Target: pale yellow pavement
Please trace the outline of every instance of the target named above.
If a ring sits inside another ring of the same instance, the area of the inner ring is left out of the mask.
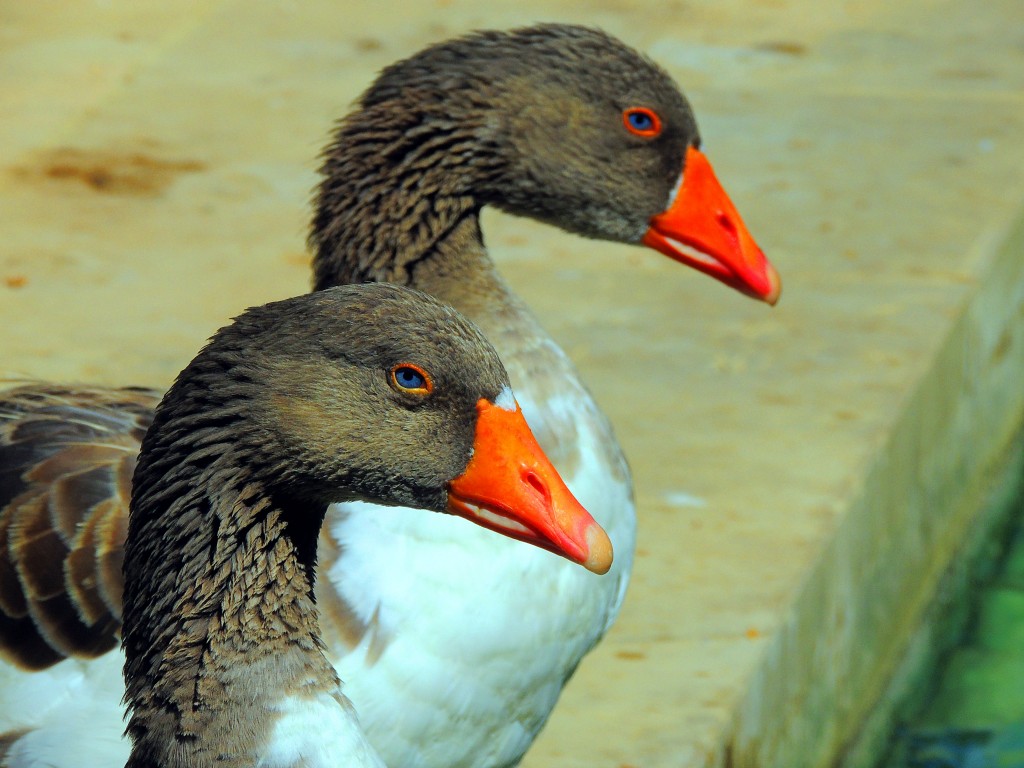
[[[331,126],[382,66],[435,40],[469,29],[560,19],[598,25],[653,55],[680,81],[698,111],[707,152],[750,228],[783,275],[783,301],[770,310],[647,251],[580,239],[489,211],[483,220],[488,243],[502,270],[573,358],[615,425],[635,472],[641,521],[637,569],[621,620],[603,645],[583,664],[525,767],[808,767],[828,764],[854,737],[908,643],[941,574],[975,522],[976,502],[1024,421],[1024,8],[1017,0],[864,2],[797,0],[518,2],[203,2],[10,0],[0,5],[0,374],[67,380],[165,385],[215,328],[247,306],[305,291],[309,281],[304,241],[317,155]]]

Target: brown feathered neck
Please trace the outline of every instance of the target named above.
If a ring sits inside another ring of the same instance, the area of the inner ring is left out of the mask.
[[[502,160],[488,138],[486,95],[481,88],[444,99],[418,92],[419,100],[405,96],[368,105],[344,121],[324,160],[311,242],[314,249],[314,291],[346,283],[385,282],[411,286],[440,298],[475,320],[491,338],[510,322],[517,326],[533,322],[524,306],[513,296],[485,250],[479,222],[480,208],[492,197],[488,191],[502,176]],[[501,314],[501,326],[492,322]]]
[[[389,284],[341,286],[251,309],[221,330],[181,374],[161,402],[143,442],[135,472],[124,564],[125,577],[123,646],[133,752],[129,767],[251,766],[264,754],[284,703],[313,700],[344,706],[335,672],[324,655],[313,593],[316,546],[327,503],[362,499],[443,512],[448,508],[448,482],[464,474],[471,456],[479,401],[494,402],[508,386],[507,373],[479,330],[438,300]],[[390,383],[389,372],[404,364],[427,371],[433,386],[429,399]]]
[[[314,252],[314,290],[347,283],[380,282],[415,285],[428,261],[449,249],[452,241],[466,240],[458,250],[474,247],[483,254],[477,215],[483,202],[479,191],[500,174],[500,159],[485,146],[485,109],[478,101],[455,94],[444,100],[427,90],[412,97],[395,98],[363,107],[343,122],[324,159],[311,241]]]
[[[506,32],[481,32],[434,45],[385,69],[340,125],[324,156],[311,231],[315,291],[337,284],[386,281],[415,287],[449,302],[479,322],[488,322],[473,303],[501,307],[514,301],[486,254],[479,229],[479,210],[487,204],[588,237],[639,244],[653,215],[662,211],[679,176],[685,147],[699,141],[690,107],[666,73],[627,45],[597,30],[568,25],[549,24]],[[622,127],[621,110],[638,102],[661,110],[668,126],[658,141],[639,147]]]
[[[216,404],[204,402],[203,378],[226,375],[216,360],[204,359],[207,370],[193,371],[189,382],[176,384],[160,407],[143,446],[136,472],[125,559],[124,632],[126,699],[132,714],[127,728],[134,744],[129,768],[220,765],[218,755],[244,756],[258,754],[271,727],[271,707],[284,695],[336,690],[339,681],[321,649],[318,620],[312,595],[317,536],[327,504],[294,495],[274,482],[281,469],[260,452],[260,425],[245,414],[253,406],[243,394],[249,383],[243,374],[219,388],[238,391],[239,397]],[[237,722],[246,722],[247,731],[238,731]]]

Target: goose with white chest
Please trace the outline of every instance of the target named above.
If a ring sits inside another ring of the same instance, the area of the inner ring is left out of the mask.
[[[220,332],[179,377],[160,405],[142,446],[135,474],[126,547],[123,640],[132,750],[128,768],[383,765],[364,738],[322,645],[313,591],[319,529],[329,503],[357,499],[417,507],[424,514],[451,512],[553,551],[599,572],[606,572],[613,556],[607,536],[572,496],[529,432],[497,356],[477,330],[437,300],[392,285],[342,287],[250,310]]]
[[[503,540],[484,540],[477,531],[456,531],[443,520],[408,512],[386,518],[360,506],[348,506],[329,529],[346,553],[326,572],[366,627],[356,651],[334,657],[372,735],[390,764],[407,768],[494,767],[516,764],[537,734],[579,661],[615,621],[632,567],[636,520],[629,471],[613,432],[570,361],[500,276],[484,246],[478,211],[487,204],[585,236],[651,247],[754,297],[773,303],[780,297],[779,277],[755,243],[703,155],[694,114],[676,85],[657,65],[601,31],[566,25],[545,25],[510,32],[484,32],[439,44],[384,70],[340,127],[325,155],[310,242],[314,250],[314,287],[372,280],[408,284],[450,303],[476,322],[499,351],[526,415],[540,442],[579,499],[605,527],[615,546],[616,562],[607,578],[595,580],[537,552],[519,558]],[[420,548],[446,553],[444,569],[390,569],[374,542],[406,536]],[[473,633],[489,642],[465,643],[465,616],[471,612]],[[441,707],[425,704],[434,690],[452,690]],[[373,585],[359,595],[347,594],[345,584]],[[514,723],[498,715],[507,706],[519,713]]]

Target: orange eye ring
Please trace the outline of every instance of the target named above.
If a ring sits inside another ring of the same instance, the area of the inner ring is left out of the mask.
[[[646,107],[631,107],[623,110],[623,124],[630,133],[645,138],[654,138],[662,132],[662,121],[656,112]]]
[[[430,375],[421,367],[415,364],[407,362],[403,362],[393,366],[389,372],[389,382],[393,388],[402,393],[424,396],[431,394],[435,388]]]

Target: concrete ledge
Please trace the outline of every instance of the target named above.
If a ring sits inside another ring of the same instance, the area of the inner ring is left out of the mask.
[[[832,764],[857,732],[891,678],[953,558],[960,554],[983,514],[993,475],[1006,463],[1024,419],[1024,227],[1022,220],[995,255],[980,287],[952,329],[928,374],[908,399],[902,415],[866,477],[862,493],[852,500],[839,531],[813,568],[790,616],[774,639],[738,715],[736,733],[727,749],[733,766],[823,766]]]
[[[853,497],[837,533],[806,578],[806,584],[767,651],[738,714],[735,734],[725,749],[722,766],[830,766],[858,732],[904,656],[942,577],[973,535],[972,526],[985,526],[984,514],[994,475],[1003,467],[1024,422],[1024,224],[1022,218],[996,254],[979,287],[952,328],[928,372],[905,403],[904,410],[866,476],[862,492]]]
[[[878,758],[890,748],[895,726],[910,719],[926,705],[927,697],[934,694],[935,670],[963,638],[976,609],[978,584],[989,584],[1005,550],[1006,541],[1018,527],[1024,513],[1024,431],[1014,441],[1009,453],[991,478],[989,492],[957,555],[941,579],[936,593],[884,693],[871,711],[851,745],[836,764],[844,768],[879,765]]]

